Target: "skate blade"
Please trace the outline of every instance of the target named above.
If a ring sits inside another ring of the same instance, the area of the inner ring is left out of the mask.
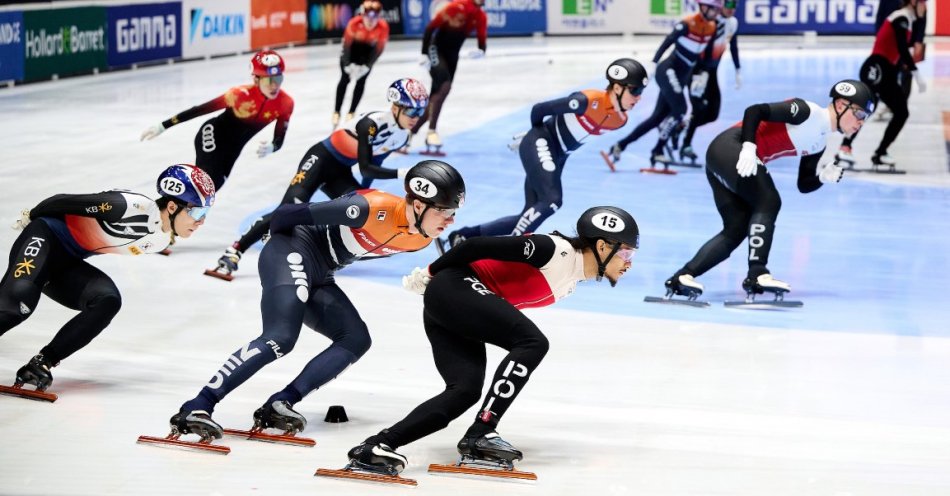
[[[173,253],[172,252],[170,249],[166,248],[158,252],[157,253],[161,255],[168,256],[169,256]]]
[[[164,438],[148,436],[142,435],[137,439],[137,443],[144,444],[149,444],[164,447],[180,448],[190,450],[194,450],[225,455],[230,454],[230,448],[226,446],[211,444],[211,441],[198,441],[196,442],[179,440],[178,436],[170,435]]]
[[[606,164],[609,168],[611,172],[616,172],[616,164],[611,159],[609,155],[604,151],[600,151],[600,154]]]
[[[775,300],[767,301],[745,300],[737,300],[733,301],[725,301],[724,306],[732,308],[755,309],[772,310],[786,308],[798,308],[803,307],[803,302],[794,300]]]
[[[480,468],[461,465],[456,465],[430,464],[428,470],[431,473],[444,473],[483,476],[501,478],[528,480],[537,480],[537,475],[534,473],[515,470],[509,470],[501,468]]]
[[[445,157],[446,153],[445,152],[437,151],[431,151],[425,150],[427,151],[420,151],[419,153],[420,155],[438,157]]]
[[[231,282],[233,280],[234,276],[230,274],[226,274],[213,269],[207,269],[204,271],[204,275]]]
[[[23,398],[41,401],[55,402],[59,397],[55,394],[42,391],[25,389],[21,386],[4,386],[0,385],[0,393]]]
[[[677,173],[676,171],[670,170],[666,168],[661,169],[653,167],[648,168],[642,168],[638,171],[641,173],[657,174],[666,175],[676,175]]]
[[[376,474],[350,469],[341,469],[339,470],[318,468],[314,475],[333,478],[350,479],[372,482],[376,482],[388,484],[397,484],[413,486],[417,486],[417,481],[413,479],[404,478],[397,475],[393,476],[390,475]]]
[[[678,161],[673,161],[667,165],[673,166],[700,169],[704,167],[704,164],[694,162]]]
[[[878,174],[903,175],[907,173],[907,171],[898,169],[891,169],[884,166],[885,168],[878,167],[878,168],[870,167],[872,168],[857,168],[851,167],[843,169],[848,172],[856,172]]]
[[[711,303],[704,301],[674,298],[672,297],[668,298],[664,297],[646,296],[644,298],[644,302],[678,305],[697,307],[709,307]]]
[[[315,446],[316,442],[312,438],[298,437],[292,434],[270,434],[256,430],[223,429],[223,433],[226,435],[238,436],[250,440],[283,444],[311,447]]]

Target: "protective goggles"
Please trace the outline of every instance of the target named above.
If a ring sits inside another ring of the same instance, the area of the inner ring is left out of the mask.
[[[867,111],[862,108],[854,106],[855,105],[850,105],[850,108],[853,114],[858,120],[863,121],[867,119],[870,115]]]
[[[624,246],[618,249],[615,254],[618,257],[626,263],[632,263],[632,260],[636,252],[636,249]]]
[[[275,84],[277,85],[281,85],[283,81],[284,77],[283,75],[278,75],[274,76],[259,76],[261,82],[267,85]]]
[[[444,218],[450,218],[455,216],[457,209],[455,208],[444,208],[432,206],[431,210],[435,211],[438,215]]]
[[[401,107],[404,113],[407,117],[414,118],[418,118],[423,116],[425,112],[426,108],[424,107],[415,108],[405,107]]]
[[[639,86],[627,85],[625,88],[631,95],[636,96],[640,96],[643,92],[645,88],[644,86]]]
[[[193,220],[197,222],[204,219],[211,207],[205,207],[194,206],[190,207],[185,207],[185,211]]]

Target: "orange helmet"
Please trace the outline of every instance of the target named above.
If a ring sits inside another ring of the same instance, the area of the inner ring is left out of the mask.
[[[262,50],[254,55],[251,60],[252,74],[256,76],[266,77],[280,75],[284,72],[285,66],[283,59],[277,52],[270,50]]]

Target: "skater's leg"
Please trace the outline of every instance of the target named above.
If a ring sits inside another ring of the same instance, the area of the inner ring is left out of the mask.
[[[894,142],[904,126],[909,116],[908,103],[900,86],[894,81],[889,84],[882,84],[879,95],[882,101],[891,109],[893,116],[891,120],[886,127],[880,143],[874,154],[879,156],[887,154],[888,148]]]
[[[358,105],[360,102],[364,93],[366,82],[368,78],[369,72],[363,75],[363,76],[356,80],[354,87],[353,94],[351,100],[351,104],[349,108],[349,113],[354,114]]]
[[[86,346],[108,326],[121,307],[121,297],[118,289],[112,280],[100,270],[84,261],[82,261],[52,277],[44,289],[44,293],[55,301],[68,308],[79,311],[79,314],[70,319],[57,333],[50,343],[43,348],[40,353],[53,363],[57,363]]]
[[[339,114],[342,108],[344,98],[347,87],[350,81],[349,75],[343,71],[344,65],[341,57],[340,62],[341,75],[337,86],[335,103],[334,108],[334,113]]]
[[[36,310],[43,288],[49,279],[56,271],[67,263],[78,262],[78,260],[67,254],[47,224],[41,220],[34,220],[24,228],[11,247],[8,268],[0,281],[0,336],[29,318]]]

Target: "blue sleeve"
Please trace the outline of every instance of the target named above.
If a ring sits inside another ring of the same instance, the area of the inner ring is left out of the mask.
[[[682,22],[678,22],[674,27],[673,31],[664,39],[653,58],[653,63],[658,63],[669,47],[680,37],[686,32],[686,25]]]
[[[531,116],[531,123],[532,127],[540,127],[543,123],[544,117],[551,115],[565,114],[569,113],[574,114],[581,114],[586,110],[588,103],[587,97],[581,92],[574,92],[570,96],[538,103],[532,107]]]
[[[339,225],[351,227],[359,227],[365,224],[369,214],[369,202],[364,196],[354,192],[326,202],[303,204],[288,204],[280,206],[274,213],[270,226],[272,232],[288,232],[298,225]]]

